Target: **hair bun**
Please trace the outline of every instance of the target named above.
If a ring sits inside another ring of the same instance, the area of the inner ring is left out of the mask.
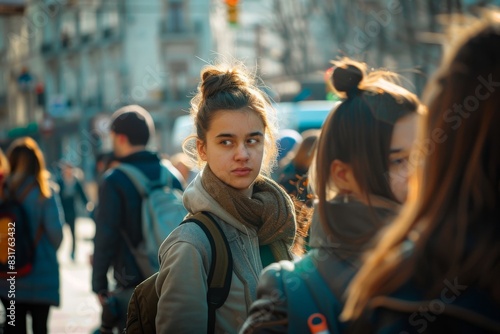
[[[358,87],[364,77],[364,73],[360,68],[354,65],[350,64],[346,64],[343,66],[335,67],[332,74],[332,83],[336,91],[346,93],[348,97],[349,97],[360,91]]]
[[[210,68],[203,72],[201,76],[202,80],[201,87],[201,91],[204,99],[207,99],[216,95],[222,91],[229,91],[232,89],[237,89],[248,84],[248,80],[244,76],[243,74],[235,70],[222,71]]]

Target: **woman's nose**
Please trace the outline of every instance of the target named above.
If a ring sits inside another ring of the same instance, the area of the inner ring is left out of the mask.
[[[235,156],[236,160],[248,160],[249,158],[249,151],[246,145],[245,144],[241,144],[237,146]]]

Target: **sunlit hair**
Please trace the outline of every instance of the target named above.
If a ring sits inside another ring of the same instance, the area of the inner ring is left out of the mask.
[[[16,140],[9,146],[7,153],[7,157],[10,164],[11,170],[8,182],[8,186],[9,194],[15,194],[29,177],[34,177],[40,191],[41,196],[48,199],[51,195],[51,191],[49,183],[49,179],[50,175],[45,166],[45,161],[42,153],[37,143],[31,137],[24,137]]]
[[[323,125],[321,134],[318,141],[316,154],[310,170],[313,191],[318,198],[318,208],[320,220],[325,230],[334,233],[334,228],[327,222],[327,208],[326,204],[338,191],[332,180],[330,172],[332,162],[337,159],[350,165],[353,171],[354,177],[364,196],[369,199],[372,194],[396,202],[398,202],[390,187],[389,164],[390,146],[394,126],[398,120],[408,115],[420,112],[422,106],[416,95],[397,84],[397,74],[386,70],[378,70],[367,73],[365,64],[345,58],[334,62],[331,87],[344,99],[329,115]]]
[[[5,154],[4,153],[2,149],[0,149],[0,198],[2,198],[4,193],[4,182],[10,172],[10,165]]]
[[[444,281],[457,279],[463,285],[474,285],[492,297],[496,302],[500,302],[500,286],[497,281],[500,274],[500,160],[500,111],[500,95],[489,82],[500,82],[500,19],[497,13],[473,25],[461,33],[464,37],[451,51],[451,55],[446,57],[437,74],[426,88],[425,99],[428,103],[428,112],[422,120],[416,153],[412,159],[417,168],[411,179],[409,197],[404,210],[394,224],[390,226],[352,283],[342,318],[347,319],[358,318],[375,297],[392,293],[410,279],[425,288],[431,298],[439,295]],[[462,113],[453,112],[454,106],[463,106]],[[411,252],[404,252],[406,245],[413,245]]]
[[[276,163],[277,152],[276,139],[277,135],[276,114],[266,94],[257,87],[256,78],[240,63],[220,63],[213,65],[207,65],[201,72],[201,81],[198,87],[198,91],[191,101],[191,115],[194,120],[197,139],[206,142],[206,135],[216,114],[220,111],[255,112],[263,122],[265,130],[264,156],[260,172],[269,176]],[[204,163],[197,155],[194,145],[188,145],[193,138],[189,138],[184,142],[183,149],[188,155],[195,158],[201,168]]]

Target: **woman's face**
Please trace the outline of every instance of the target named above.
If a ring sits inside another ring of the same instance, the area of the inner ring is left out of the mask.
[[[252,193],[252,185],[256,178],[260,173],[264,150],[264,138],[265,130],[263,122],[255,112],[248,110],[243,111],[239,110],[221,110],[216,113],[206,134],[206,142],[197,141],[197,149],[201,159],[207,162],[214,174],[226,184],[246,194],[250,197]]]
[[[408,186],[408,179],[410,168],[409,161],[410,153],[416,137],[418,114],[414,113],[401,118],[397,121],[394,127],[390,146],[389,163],[390,187],[397,200],[402,203],[406,201]]]

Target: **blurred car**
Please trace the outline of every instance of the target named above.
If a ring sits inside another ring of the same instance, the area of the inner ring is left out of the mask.
[[[321,128],[328,114],[336,107],[339,102],[326,100],[307,100],[309,101],[291,102],[281,102],[274,105],[278,113],[280,129],[292,129],[297,131],[300,133],[309,129],[317,129]]]

